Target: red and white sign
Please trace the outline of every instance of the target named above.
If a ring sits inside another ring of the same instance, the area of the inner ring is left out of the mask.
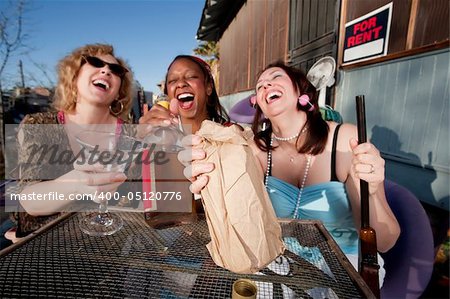
[[[392,14],[392,2],[378,9],[345,24],[345,29],[344,52],[343,59],[343,63],[352,63],[387,55],[389,37]]]

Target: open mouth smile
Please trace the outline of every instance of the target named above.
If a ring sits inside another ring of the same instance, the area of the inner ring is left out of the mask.
[[[177,96],[178,104],[179,102],[179,107],[185,110],[191,109],[194,103],[194,94],[190,93],[182,93]]]
[[[278,91],[272,91],[268,93],[265,99],[267,104],[269,104],[279,99],[282,95],[282,93]]]
[[[110,89],[110,87],[109,83],[104,80],[100,79],[97,79],[92,82],[93,84],[93,85],[106,91]]]

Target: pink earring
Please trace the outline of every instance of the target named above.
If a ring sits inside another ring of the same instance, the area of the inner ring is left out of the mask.
[[[310,105],[309,106],[311,107],[307,110],[309,111],[313,111],[315,109],[314,105],[310,103],[310,99],[308,95],[306,94],[302,94],[298,99],[299,104],[302,106]]]

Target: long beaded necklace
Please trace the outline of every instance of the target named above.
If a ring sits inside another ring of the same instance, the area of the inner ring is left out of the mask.
[[[296,202],[296,205],[294,210],[293,217],[295,219],[299,219],[299,211],[302,194],[305,186],[311,163],[312,156],[310,155],[306,155],[307,158],[305,170]],[[267,188],[268,183],[269,171],[270,167],[272,164],[272,151],[273,150],[269,149],[268,154],[268,158],[266,170],[265,181],[265,187]],[[270,148],[272,148],[274,137],[272,137],[270,143]],[[291,139],[296,138],[296,137],[291,138],[290,136]],[[301,133],[303,133],[303,129]],[[298,133],[297,136],[299,135]]]

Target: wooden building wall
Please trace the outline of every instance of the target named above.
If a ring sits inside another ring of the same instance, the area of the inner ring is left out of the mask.
[[[372,142],[378,147],[386,161],[386,177],[408,188],[422,201],[449,210],[450,157],[449,152],[449,84],[450,80],[449,65],[449,0],[374,0],[370,1],[342,0],[341,20],[340,31],[342,35],[344,24],[393,1],[393,10],[388,52],[386,56],[342,66],[339,72],[339,80],[336,86],[336,109],[342,114],[344,121],[355,123],[355,95],[365,94],[368,133]],[[338,64],[342,61],[342,51],[343,39],[339,39],[340,46]]]
[[[289,9],[289,0],[266,1],[256,0],[248,0],[238,13],[223,35],[219,42],[220,50],[220,96],[227,95],[249,90],[254,88],[256,82],[256,78],[260,71],[268,64],[275,61],[280,60],[286,61],[288,49],[288,31]]]
[[[356,123],[355,96],[365,94],[368,138],[378,147],[386,161],[386,177],[408,188],[422,201],[449,210],[449,193],[450,171],[449,139],[450,133],[449,125],[450,81],[449,62],[450,52],[448,48],[415,56],[371,65],[350,70],[342,73],[340,84],[336,87],[338,100],[335,109],[341,113],[345,122]]]
[[[336,53],[337,49],[336,44],[339,19],[339,0],[292,0],[290,3],[290,17],[289,40],[289,58],[290,64],[307,72],[313,64],[320,58],[324,56],[329,56],[336,57]]]

